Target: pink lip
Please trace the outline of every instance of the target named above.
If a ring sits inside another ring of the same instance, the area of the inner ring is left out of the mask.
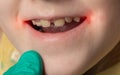
[[[38,31],[34,29],[29,25],[27,24],[25,25],[30,34],[36,39],[40,41],[44,41],[42,42],[47,41],[53,41],[51,42],[56,41],[54,42],[59,41],[63,41],[67,40],[74,39],[79,35],[81,37],[83,33],[84,35],[84,29],[87,28],[85,27],[89,25],[87,25],[88,23],[86,19],[82,24],[77,27],[65,32],[55,33],[43,33]]]

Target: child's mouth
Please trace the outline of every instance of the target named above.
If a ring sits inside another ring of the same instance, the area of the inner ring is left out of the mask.
[[[72,29],[82,24],[86,19],[86,17],[84,16],[80,16],[82,17],[68,17],[56,19],[51,20],[39,19],[35,19],[27,21],[28,24],[34,29],[43,33],[53,33],[64,32]]]

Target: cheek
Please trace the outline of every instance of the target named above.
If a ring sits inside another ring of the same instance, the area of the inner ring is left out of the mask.
[[[99,45],[99,49],[101,46],[101,50],[103,48],[107,48],[108,49],[103,49],[105,50],[112,49],[110,48],[117,44],[120,39],[120,21],[119,23],[120,19],[120,15],[118,14],[118,10],[113,9],[110,11],[109,9],[105,9],[99,10],[100,9],[96,10],[93,10],[91,17],[90,15],[90,20],[88,17],[88,21],[90,24],[89,28],[90,26],[91,36],[88,38],[92,37],[93,41],[91,41],[97,48]]]

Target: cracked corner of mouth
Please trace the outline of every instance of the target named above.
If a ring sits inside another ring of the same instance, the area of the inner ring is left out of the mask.
[[[56,19],[53,21],[51,21],[43,19],[34,19],[26,21],[27,24],[31,26],[31,27],[37,31],[44,33],[56,33],[65,32],[75,28],[82,24],[86,19],[88,17],[82,16],[84,17],[68,17]]]

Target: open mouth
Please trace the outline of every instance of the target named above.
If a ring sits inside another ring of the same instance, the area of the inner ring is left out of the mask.
[[[84,16],[80,17],[73,17],[75,18],[71,17],[68,17],[56,19],[51,20],[39,19],[35,19],[27,21],[28,24],[34,29],[43,33],[54,33],[65,32],[70,30],[82,24],[86,19],[86,17]]]

